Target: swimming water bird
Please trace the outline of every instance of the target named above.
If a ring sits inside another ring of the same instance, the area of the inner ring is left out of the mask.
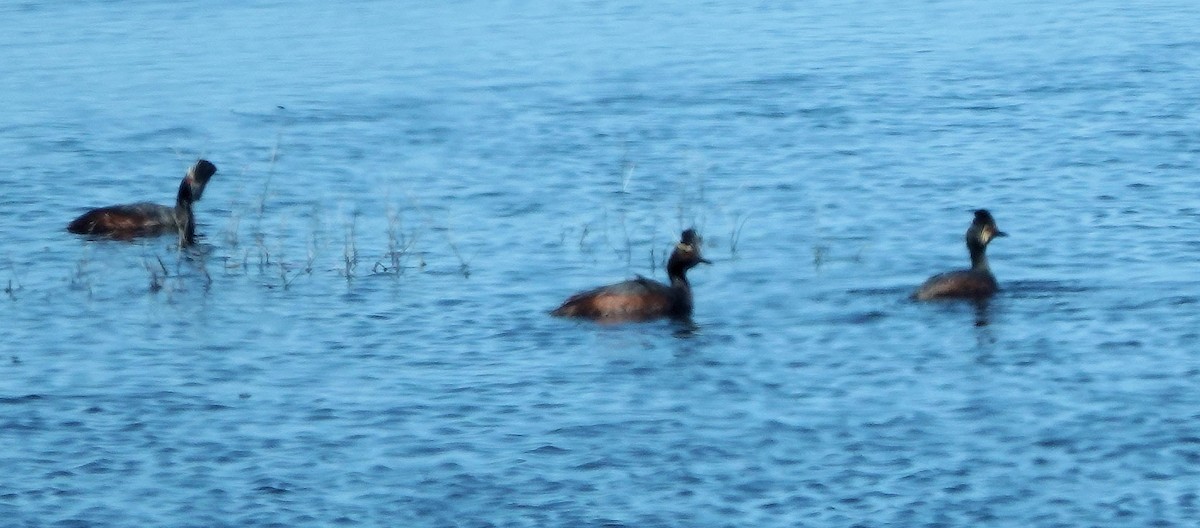
[[[702,257],[700,251],[700,238],[692,228],[682,232],[680,242],[675,246],[666,267],[670,285],[639,276],[631,280],[586,291],[570,297],[558,308],[550,312],[553,316],[586,318],[607,322],[644,321],[665,317],[683,319],[690,317],[693,308],[692,293],[686,274],[689,269],[701,263],[712,263]]]
[[[998,229],[994,219],[988,210],[975,210],[973,222],[966,232],[965,239],[971,259],[971,268],[939,274],[932,277],[916,290],[912,297],[918,300],[926,300],[946,298],[983,299],[991,296],[999,289],[998,284],[989,267],[986,255],[986,247],[992,239],[1008,235]]]
[[[145,202],[109,206],[90,210],[74,220],[67,227],[69,233],[99,235],[125,240],[140,237],[178,233],[181,245],[191,245],[195,238],[195,223],[191,204],[200,199],[207,183],[217,170],[210,161],[199,159],[187,172],[180,185],[174,207]]]

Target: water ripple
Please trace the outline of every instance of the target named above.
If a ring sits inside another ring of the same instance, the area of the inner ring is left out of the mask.
[[[1186,127],[1197,104],[1194,8],[1134,9],[1115,3],[980,6],[952,1],[920,6],[846,6],[647,3],[532,5],[518,13],[483,5],[235,4],[200,10],[153,4],[37,4],[3,9],[13,28],[0,52],[12,81],[0,136],[0,285],[6,309],[0,331],[0,468],[22,478],[0,483],[0,513],[19,526],[966,526],[1187,526],[1198,515],[1192,468],[1200,458],[1194,344],[1197,339],[1195,133]],[[697,306],[691,323],[602,326],[547,317],[546,312],[572,292],[641,274],[663,280],[666,255],[682,228],[699,228],[713,264],[690,273]],[[184,166],[203,155],[222,169],[195,209],[202,244],[181,252],[169,238],[115,243],[65,234],[65,222],[88,207],[143,200],[170,204]],[[988,249],[1002,292],[987,304],[913,302],[907,297],[928,275],[969,265],[961,236],[975,207],[990,207],[1009,236]]]

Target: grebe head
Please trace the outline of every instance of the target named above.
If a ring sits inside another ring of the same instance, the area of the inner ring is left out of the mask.
[[[974,212],[974,219],[966,234],[966,239],[968,246],[976,246],[981,247],[986,246],[993,238],[1009,236],[1004,232],[999,230],[993,217],[989,211],[984,209],[979,209]]]
[[[181,184],[177,201],[181,203],[190,203],[200,200],[208,182],[217,170],[214,164],[204,159],[200,159],[189,169]]]
[[[700,247],[702,240],[695,230],[690,228],[682,232],[680,241],[675,247],[668,261],[668,271],[669,275],[681,274],[701,263],[710,264],[712,263],[701,255]]]

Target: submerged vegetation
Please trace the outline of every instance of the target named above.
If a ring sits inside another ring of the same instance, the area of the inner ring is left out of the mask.
[[[68,278],[71,289],[91,294],[102,283],[95,267],[96,253],[131,244],[142,248],[139,266],[145,273],[143,292],[172,294],[196,287],[206,292],[215,281],[208,271],[209,261],[215,261],[222,277],[246,277],[268,289],[289,290],[322,273],[331,273],[352,284],[359,279],[378,276],[396,279],[415,272],[454,273],[468,280],[476,271],[473,262],[483,249],[477,243],[463,244],[463,239],[476,240],[477,234],[459,232],[456,221],[443,209],[429,209],[411,192],[395,193],[390,189],[374,195],[382,198],[350,202],[306,195],[294,185],[278,186],[277,166],[281,155],[282,130],[276,137],[258,171],[252,164],[233,169],[239,173],[228,184],[223,208],[211,201],[198,214],[198,244],[188,248],[154,238],[130,242],[88,242]],[[660,274],[670,252],[671,240],[680,229],[693,227],[705,236],[709,250],[727,248],[730,258],[736,258],[743,232],[752,215],[709,203],[704,184],[707,168],[684,171],[664,204],[653,207],[660,192],[638,180],[637,165],[625,151],[616,171],[612,199],[590,220],[562,227],[558,246],[571,246],[575,254],[598,259],[598,248],[622,262],[629,273]],[[4,291],[15,300],[22,286],[14,274]],[[719,215],[728,235],[707,225],[711,214]],[[296,217],[297,205],[306,212]],[[105,282],[114,274],[105,272]]]

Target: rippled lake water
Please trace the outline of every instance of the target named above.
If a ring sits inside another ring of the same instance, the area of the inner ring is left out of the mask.
[[[1194,526],[1200,516],[1199,274],[1200,8],[1193,2],[844,2],[440,2],[97,2],[13,2],[0,7],[0,286],[0,515],[7,526]],[[545,313],[573,292],[640,274],[663,279],[662,261],[681,228],[700,230],[713,265],[694,269],[695,324],[597,325],[553,319]],[[66,234],[66,222],[90,207],[142,200],[170,203],[185,168],[200,156],[221,168],[197,208],[201,245],[180,253],[169,238],[117,243]],[[1004,291],[988,305],[910,302],[906,295],[929,275],[968,264],[962,234],[979,207],[990,208],[1009,237],[997,240],[988,253]]]

